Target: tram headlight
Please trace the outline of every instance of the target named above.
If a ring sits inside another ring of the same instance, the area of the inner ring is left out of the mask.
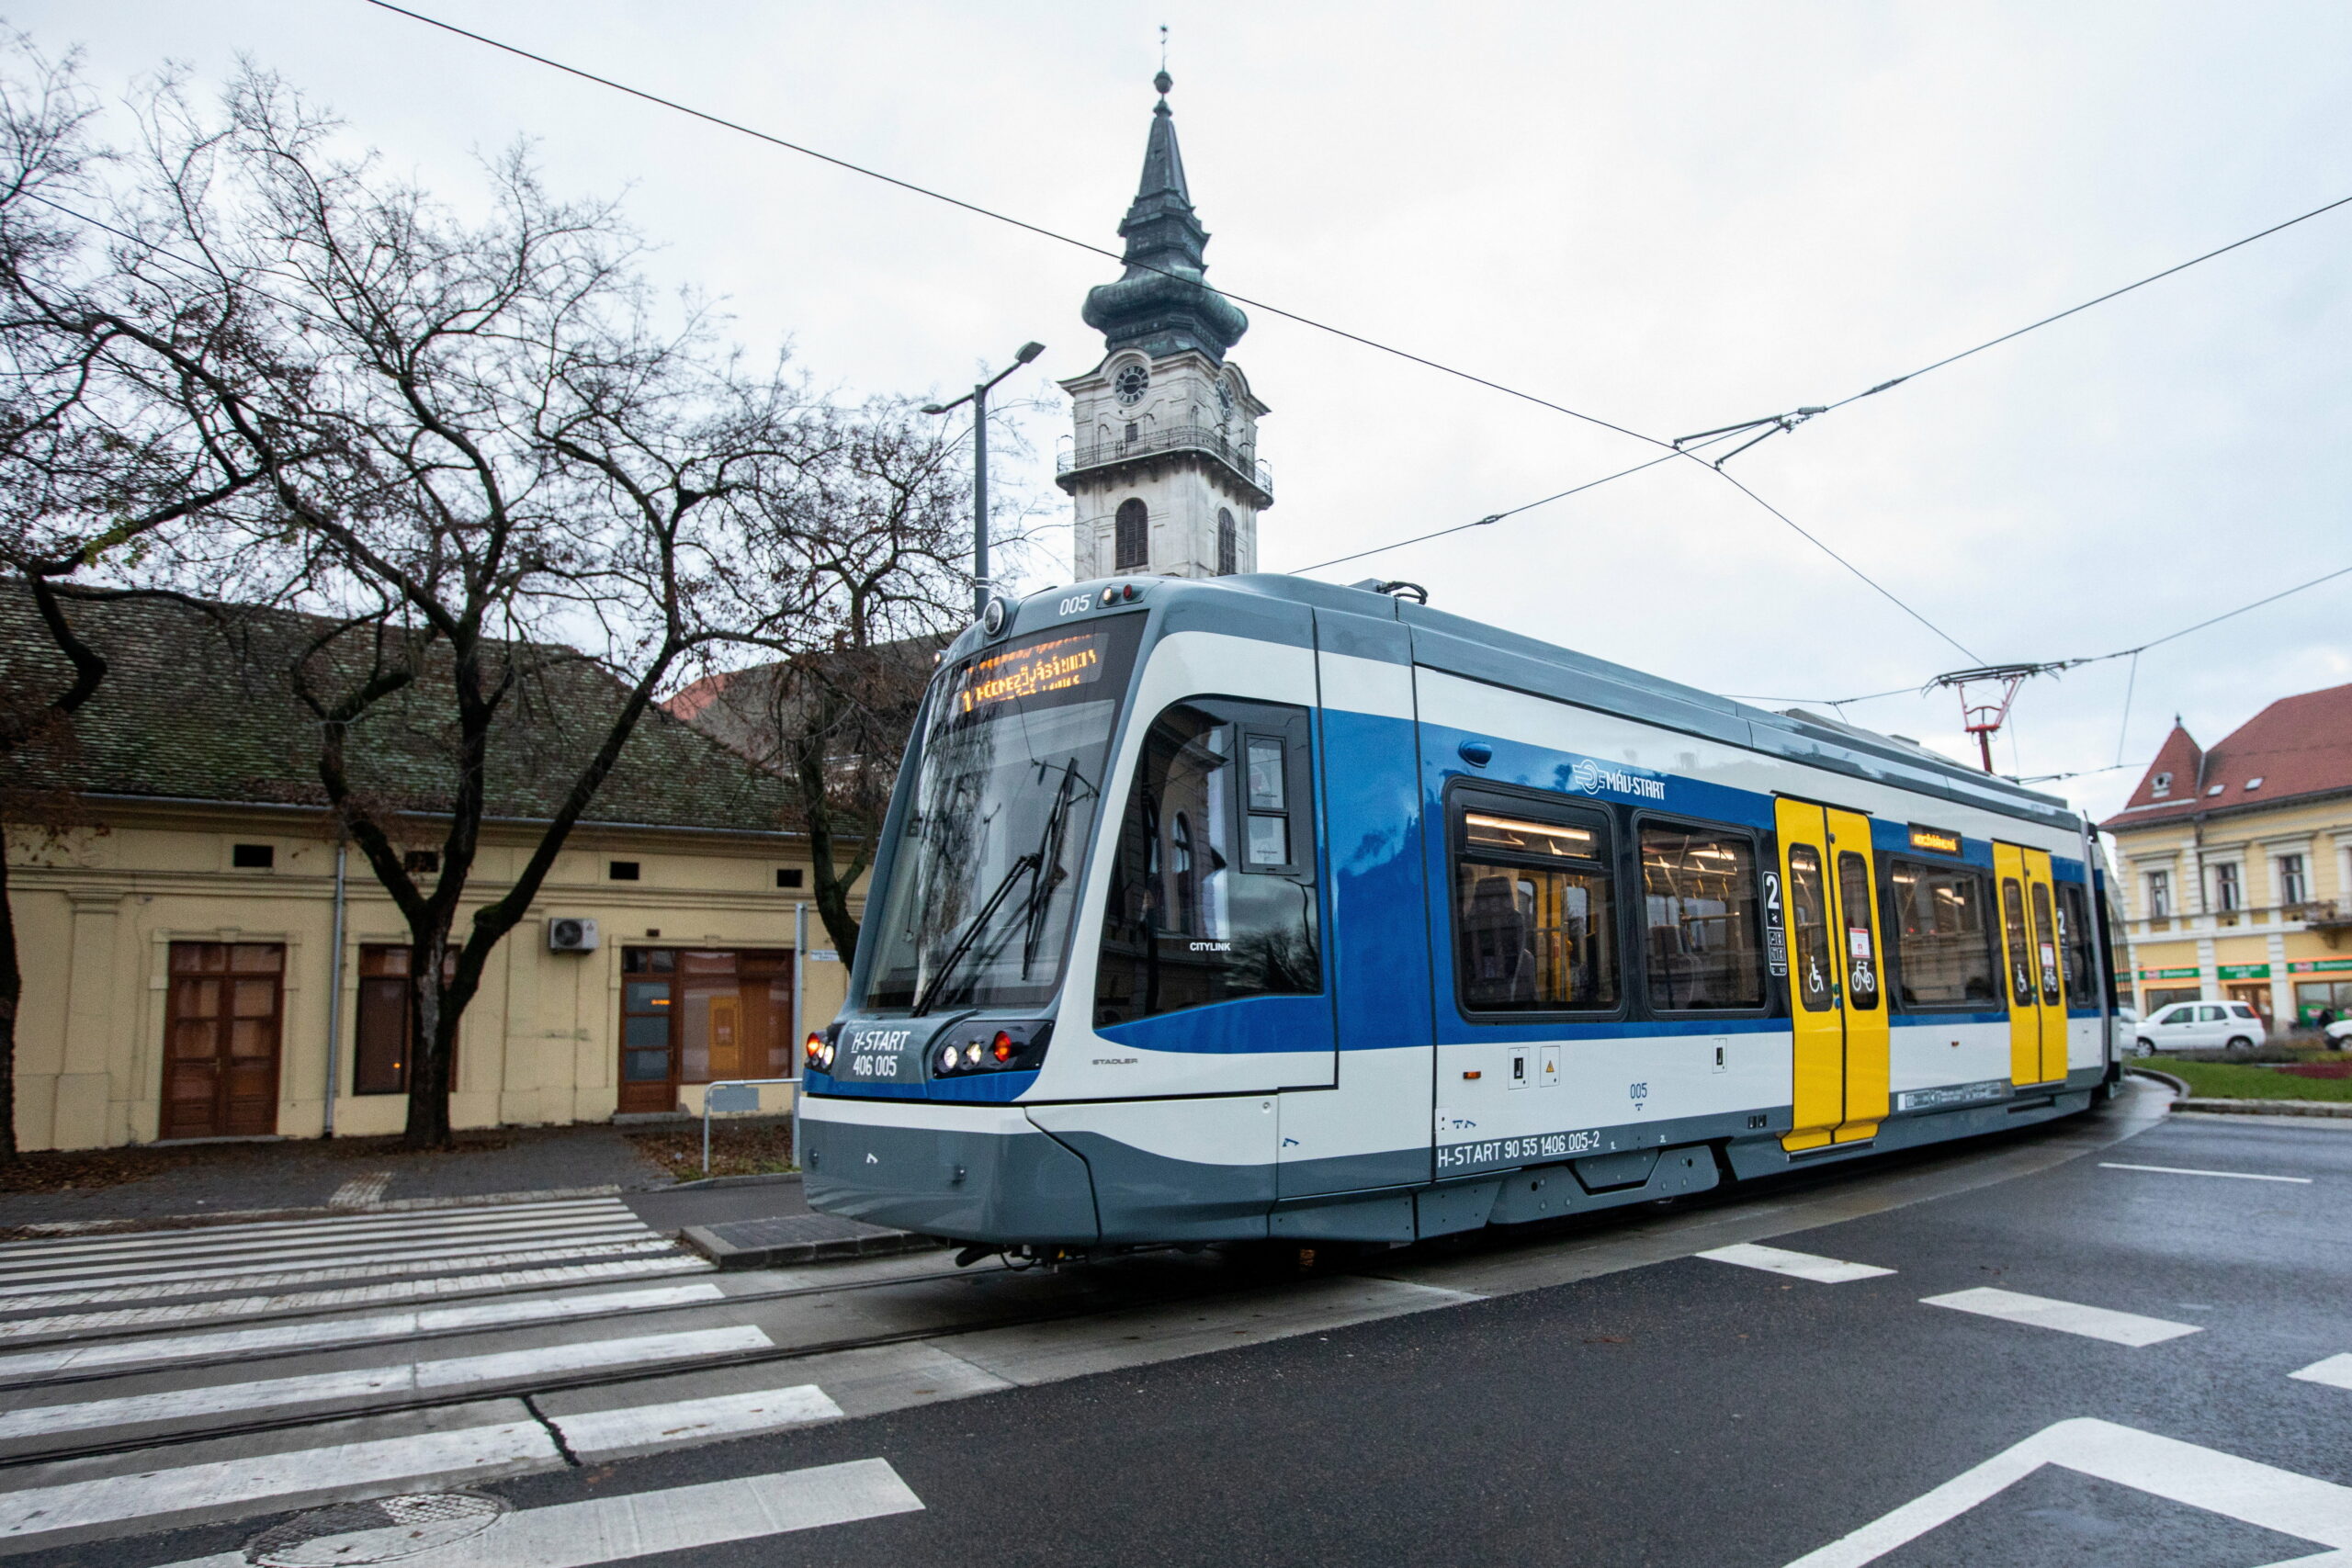
[[[958,1047],[952,1043],[942,1049],[938,1060],[939,1070],[944,1073],[953,1071],[957,1066],[960,1057]]]
[[[824,1043],[822,1034],[817,1032],[811,1032],[807,1037],[804,1047],[806,1060],[812,1065],[818,1062]]]
[[[982,1058],[982,1049],[979,1041],[974,1040],[967,1044],[964,1049],[964,1060],[967,1065],[976,1066],[979,1065]]]

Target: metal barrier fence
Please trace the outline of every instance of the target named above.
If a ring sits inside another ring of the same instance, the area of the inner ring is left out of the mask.
[[[765,1086],[792,1084],[798,1081],[791,1077],[742,1080],[719,1080],[708,1084],[705,1092],[702,1121],[702,1171],[706,1178],[709,1176],[711,1156],[711,1119],[715,1112],[733,1113],[758,1111],[760,1102],[759,1089]]]

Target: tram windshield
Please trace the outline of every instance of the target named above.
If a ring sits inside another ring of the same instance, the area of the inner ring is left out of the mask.
[[[1050,999],[1060,980],[1085,853],[1097,822],[1112,741],[1140,628],[1140,615],[1091,622],[989,650],[944,673],[930,695],[901,834],[873,939],[878,944],[864,999],[867,1007],[926,1012],[949,1008],[1035,1006]]]

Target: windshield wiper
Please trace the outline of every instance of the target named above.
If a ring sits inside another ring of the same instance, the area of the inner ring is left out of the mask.
[[[911,1013],[916,1016],[924,1015],[975,940],[1012,890],[1020,876],[1035,868],[1038,856],[1035,852],[1017,858],[941,963],[940,966],[915,1003]]]
[[[1069,760],[1035,858],[1037,863],[1024,909],[1025,922],[1022,976],[1026,978],[1035,963],[1050,904],[1050,896],[1067,875],[1062,864],[1062,855],[1078,776],[1075,757]]]
[[[1015,860],[941,963],[941,966],[915,1003],[914,1015],[925,1012],[1022,876],[1029,875],[1032,881],[1022,908],[1025,931],[1022,976],[1026,978],[1034,962],[1051,894],[1068,876],[1060,863],[1080,777],[1075,756],[1066,761],[1061,781],[1035,849]]]

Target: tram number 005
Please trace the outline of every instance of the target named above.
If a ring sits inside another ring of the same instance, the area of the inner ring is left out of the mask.
[[[851,1076],[864,1077],[898,1077],[901,1058],[896,1055],[857,1055],[852,1057],[849,1065]]]

